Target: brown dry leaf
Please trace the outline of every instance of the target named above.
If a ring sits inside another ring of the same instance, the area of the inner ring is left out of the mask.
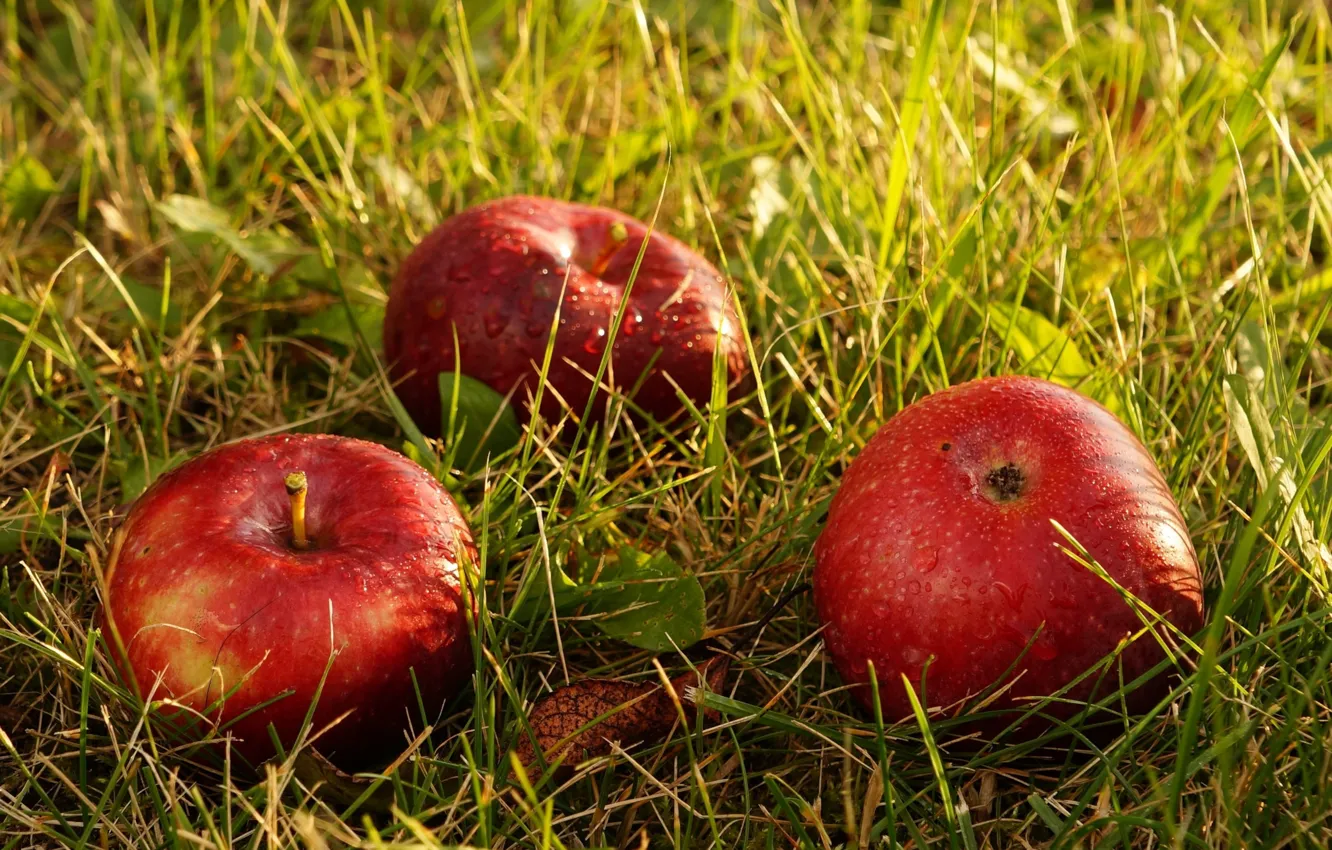
[[[686,689],[697,687],[701,673],[709,689],[716,690],[722,686],[730,666],[730,657],[718,654],[709,658],[698,667],[670,680],[675,697],[660,683],[648,682],[632,683],[609,679],[585,679],[559,688],[536,702],[528,716],[532,735],[522,733],[514,747],[515,758],[529,771],[537,765],[533,737],[542,750],[545,763],[565,772],[590,759],[611,754],[614,743],[624,747],[662,741],[669,736],[680,717],[675,700],[684,698]]]
[[[659,682],[627,682],[611,679],[586,679],[561,687],[537,701],[528,714],[530,733],[521,732],[513,747],[513,755],[529,775],[543,764],[555,766],[556,773],[566,775],[578,764],[612,753],[615,744],[624,747],[666,741],[682,715],[676,701],[696,703],[696,690],[722,691],[734,657],[719,649],[694,668],[671,679],[669,689]],[[772,618],[793,599],[811,589],[803,583],[785,593],[760,620],[743,632],[734,645],[741,655]],[[535,748],[539,747],[544,761],[539,764]],[[707,712],[708,720],[715,723],[716,712]]]

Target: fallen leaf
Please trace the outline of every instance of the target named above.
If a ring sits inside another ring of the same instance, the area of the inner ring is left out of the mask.
[[[172,193],[156,205],[156,210],[180,231],[203,234],[217,238],[241,258],[256,272],[272,276],[286,260],[296,260],[309,253],[304,247],[287,238],[265,231],[243,235],[231,225],[229,213],[201,198]]]
[[[453,462],[456,466],[474,471],[488,460],[499,456],[520,442],[522,431],[514,408],[507,398],[487,385],[466,375],[444,372],[437,376],[442,407],[441,420],[445,424],[444,435],[454,453]]]
[[[588,612],[603,612],[608,615],[595,619],[596,625],[606,634],[641,648],[659,652],[691,646],[702,638],[705,630],[706,602],[702,587],[697,577],[686,573],[673,559],[662,553],[646,553],[626,545],[604,565],[598,578],[598,583],[610,586],[585,607]]]
[[[361,807],[379,811],[388,811],[393,804],[394,796],[392,783],[346,773],[334,765],[318,751],[307,748],[297,754],[292,767],[294,775],[308,788],[316,790],[322,799],[345,806],[350,806],[360,803]]]
[[[13,213],[15,218],[21,220],[31,220],[39,211],[49,197],[59,189],[50,173],[40,161],[28,155],[23,155],[10,164],[0,184],[0,196]]]
[[[540,748],[545,763],[564,773],[587,760],[611,754],[616,745],[626,747],[668,739],[680,717],[676,700],[683,700],[686,689],[697,689],[701,680],[713,691],[722,686],[730,666],[730,657],[718,654],[711,657],[696,668],[671,679],[671,688],[652,682],[628,682],[612,679],[584,679],[559,688],[537,701],[528,715],[531,734],[523,734],[514,746],[514,756],[526,770],[537,765],[536,748]]]
[[[627,682],[615,679],[584,679],[557,689],[538,700],[528,713],[528,730],[521,733],[513,748],[514,759],[526,772],[538,766],[538,748],[544,764],[552,767],[556,775],[568,775],[574,767],[591,759],[611,754],[617,745],[623,747],[667,741],[679,721],[686,702],[698,703],[700,691],[722,691],[735,655],[718,649],[695,667],[670,679],[669,689],[659,682]],[[809,584],[802,584],[784,594],[757,622],[743,631],[735,642],[736,653],[745,653],[770,620],[792,600],[809,590]]]

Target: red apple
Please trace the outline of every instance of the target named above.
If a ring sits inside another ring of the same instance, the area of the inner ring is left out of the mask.
[[[981,379],[930,395],[900,412],[882,427],[847,470],[815,548],[814,594],[830,657],[862,703],[871,705],[867,662],[874,662],[885,720],[908,718],[912,712],[901,678],[904,673],[919,692],[927,661],[927,706],[950,707],[995,685],[1012,685],[988,710],[1021,709],[1061,688],[1115,650],[1122,638],[1143,628],[1143,621],[1108,583],[1059,549],[1067,543],[1050,521],[1060,523],[1120,585],[1188,634],[1202,624],[1201,576],[1187,528],[1161,474],[1140,441],[1105,408],[1076,392],[1032,377]],[[1121,654],[1126,683],[1165,657],[1150,633],[1131,643]],[[1160,676],[1137,694],[1138,701],[1162,694]],[[1071,690],[1070,697],[1086,700],[1094,690],[1090,680]],[[1095,694],[1106,694],[1119,686],[1117,668]],[[1068,717],[1077,709],[1053,703],[1045,710]]]
[[[624,296],[644,239],[648,242],[613,349],[605,382],[626,391],[638,386],[632,400],[657,421],[666,421],[682,410],[674,384],[696,405],[705,407],[711,396],[714,350],[723,346],[729,382],[741,381],[747,370],[737,318],[720,272],[684,244],[618,211],[543,198],[516,196],[481,204],[450,218],[428,235],[404,261],[392,286],[384,324],[384,349],[403,404],[424,430],[438,434],[441,416],[438,375],[454,371],[456,354],[461,372],[486,384],[522,404],[534,392],[557,309],[560,315],[540,413],[553,422],[567,407],[581,418],[607,344],[612,320]],[[594,413],[604,411],[606,393],[601,392]]]
[[[183,708],[174,715],[181,726],[206,714],[208,724],[226,724],[240,753],[254,765],[274,755],[269,725],[286,748],[294,743],[327,668],[312,723],[316,731],[347,714],[313,746],[340,766],[359,767],[403,750],[406,728],[421,726],[413,673],[426,711],[436,712],[465,685],[473,666],[457,562],[475,555],[470,530],[453,500],[431,475],[405,457],[374,443],[325,435],[289,435],[242,441],[217,448],[164,475],[135,502],[126,519],[116,557],[107,569],[103,613],[123,677],[145,698],[174,700]]]

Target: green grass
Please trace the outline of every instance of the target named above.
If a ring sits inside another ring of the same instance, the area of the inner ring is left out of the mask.
[[[1142,0],[931,3],[605,0],[446,1],[3,0],[0,90],[0,705],[0,847],[949,847],[1326,847],[1332,839],[1332,564],[1328,558],[1332,271],[1325,264],[1332,218],[1328,6],[1292,0],[1184,3],[1172,13]],[[158,737],[114,675],[95,623],[98,572],[121,507],[167,466],[221,441],[280,430],[319,430],[373,438],[431,461],[449,450],[403,430],[378,365],[378,320],[396,263],[441,216],[514,191],[614,205],[686,240],[732,275],[762,386],[668,434],[622,418],[568,441],[542,427],[491,468],[448,473],[482,545],[485,575],[475,688],[387,780],[392,808],[355,807],[277,767],[257,778],[221,770]],[[723,721],[590,766],[567,783],[515,790],[504,777],[524,706],[568,676],[656,676],[648,653],[605,639],[588,619],[521,616],[521,599],[546,593],[550,567],[587,568],[620,544],[668,554],[703,582],[712,630],[753,622],[782,590],[809,575],[811,545],[841,471],[881,422],[912,400],[949,384],[993,373],[1037,373],[1083,389],[1117,410],[1156,455],[1193,529],[1212,621],[1181,662],[1188,678],[1148,717],[1119,719],[1115,734],[1045,748],[1004,739],[980,749],[954,746],[948,723],[884,725],[855,711],[822,652],[807,599],[775,619],[728,693],[706,697]]]

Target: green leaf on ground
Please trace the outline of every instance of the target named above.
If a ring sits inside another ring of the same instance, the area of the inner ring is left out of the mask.
[[[19,157],[6,169],[3,180],[0,184],[0,195],[16,219],[29,221],[36,215],[49,197],[57,191],[58,187],[49,171],[39,160],[25,154]]]
[[[514,408],[503,396],[485,384],[465,375],[446,372],[439,375],[443,434],[454,465],[470,470],[516,446],[521,439],[522,430]]]
[[[1026,307],[992,302],[988,307],[991,324],[996,334],[1005,339],[1021,359],[1024,372],[1080,391],[1095,399],[1118,415],[1122,407],[1113,389],[1113,383],[1099,376],[1067,333],[1044,316]]]
[[[618,557],[609,559],[602,569],[596,587],[603,587],[584,607],[590,613],[607,613],[593,620],[604,633],[638,647],[657,652],[688,647],[703,637],[706,620],[706,602],[701,584],[696,577],[686,574],[674,560],[662,553],[650,554],[625,545],[619,549]]]
[[[341,303],[335,303],[311,315],[302,318],[293,332],[298,337],[321,339],[351,349],[356,346],[357,338],[347,310]],[[382,347],[382,329],[385,307],[382,303],[360,303],[352,305],[352,311],[356,317],[356,322],[368,343],[378,352]]]
[[[162,313],[163,290],[157,287],[141,283],[122,276],[122,283],[130,298],[150,327],[156,328],[161,321]],[[179,305],[169,301],[166,306],[166,324],[168,329],[179,328],[181,321],[181,309]],[[110,311],[123,308],[124,302],[119,294],[109,289],[107,295],[107,304]]]
[[[284,261],[296,259],[309,252],[294,241],[270,232],[261,232],[243,235],[231,225],[229,213],[203,199],[173,193],[157,204],[157,210],[178,229],[186,232],[204,234],[217,238],[244,260],[256,272],[266,275],[273,275]]]
[[[36,311],[33,306],[20,299],[0,292],[0,316],[6,316],[24,324],[30,322]]]
[[[154,480],[177,465],[185,459],[185,454],[179,453],[168,458],[151,455],[144,456],[136,455],[121,459],[113,464],[113,470],[117,473],[121,489],[121,504],[127,504],[138,498]]]
[[[1242,375],[1232,374],[1227,376],[1223,385],[1223,393],[1236,437],[1261,486],[1265,488],[1274,477],[1283,502],[1293,510],[1292,529],[1301,552],[1319,577],[1325,582],[1332,576],[1332,552],[1320,538],[1302,503],[1295,503],[1298,487],[1293,467],[1278,451],[1276,435],[1257,391]]]
[[[594,583],[580,584],[572,580],[563,570],[552,567],[552,587],[536,589],[515,613],[518,618],[536,617],[549,610],[552,596],[556,610],[561,614],[581,613],[608,635],[640,648],[661,652],[691,646],[703,637],[706,621],[706,602],[701,582],[687,573],[665,553],[647,553],[627,545],[607,554]]]
[[[0,554],[7,555],[20,551],[25,538],[30,545],[38,539],[59,539],[60,531],[60,520],[55,514],[47,513],[40,521],[36,515],[17,516],[0,518]]]

